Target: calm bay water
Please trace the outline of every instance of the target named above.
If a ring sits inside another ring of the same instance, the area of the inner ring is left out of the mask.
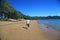
[[[51,19],[47,20],[39,20],[39,22],[47,25],[51,25],[50,26],[55,28],[56,29],[60,30],[60,19]]]

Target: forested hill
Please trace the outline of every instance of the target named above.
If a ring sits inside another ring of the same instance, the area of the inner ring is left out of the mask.
[[[31,17],[26,15],[19,11],[18,11],[11,6],[6,0],[0,0],[0,19],[4,19],[2,20],[7,19],[29,19],[34,20],[47,19],[60,19],[60,16],[53,16],[41,17]]]
[[[39,16],[41,17],[35,16],[37,17],[31,17],[32,20],[39,20],[44,19],[42,20],[49,19],[60,19],[60,16],[47,16],[43,17]]]
[[[15,10],[8,2],[4,0],[0,0],[0,19],[10,19],[8,18],[15,19],[23,19],[21,18],[25,19],[30,18],[30,17],[23,14],[19,11]]]

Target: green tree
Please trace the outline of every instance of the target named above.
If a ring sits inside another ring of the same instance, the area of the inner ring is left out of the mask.
[[[28,19],[29,18],[30,20],[30,16],[27,16],[16,10],[7,2],[9,1],[4,0],[0,0],[0,16],[2,20],[4,16],[4,19],[8,18],[9,20],[9,18],[16,19]]]

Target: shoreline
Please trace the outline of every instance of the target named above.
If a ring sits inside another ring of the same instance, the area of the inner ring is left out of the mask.
[[[50,26],[43,23],[38,23],[38,24],[42,30],[46,33],[47,37],[52,40],[52,39],[55,40],[60,40],[60,31],[57,30]]]
[[[40,23],[46,26],[46,28],[49,28],[50,27],[55,30],[60,32],[60,29],[54,27],[54,25],[51,25],[43,22],[39,22],[39,19],[38,21],[38,25]]]

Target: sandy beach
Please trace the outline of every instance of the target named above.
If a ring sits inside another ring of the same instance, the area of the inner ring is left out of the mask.
[[[36,20],[32,20],[30,23],[30,27],[29,28],[26,26],[26,22],[24,21],[12,22],[0,22],[0,40],[54,40],[54,37],[53,39],[49,39],[47,35],[46,37],[46,34],[39,26]],[[53,35],[52,34],[52,36],[53,36]]]

